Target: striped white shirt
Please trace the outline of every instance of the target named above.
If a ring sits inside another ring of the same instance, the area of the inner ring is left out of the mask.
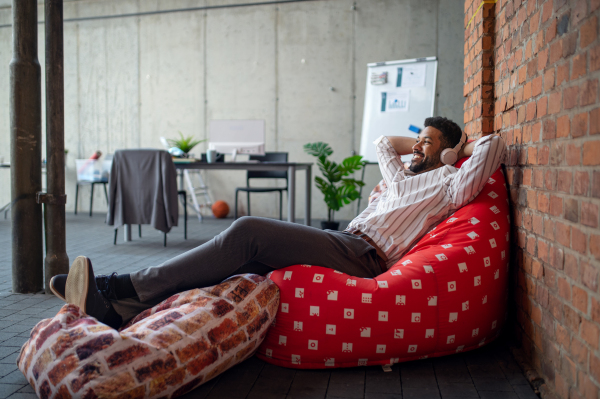
[[[350,223],[349,227],[358,229],[369,236],[388,257],[387,268],[395,264],[423,236],[433,227],[476,197],[491,176],[505,159],[506,147],[502,137],[490,135],[477,140],[472,155],[459,169],[453,166],[448,165],[420,174],[415,174],[404,168],[401,160],[388,139],[382,135],[375,142],[379,165],[387,189],[383,190],[380,196],[371,202],[367,208]]]

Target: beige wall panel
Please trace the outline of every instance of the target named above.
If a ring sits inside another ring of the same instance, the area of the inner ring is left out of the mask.
[[[353,103],[352,82],[352,1],[335,1],[331,2],[312,2],[281,5],[278,26],[278,77],[279,97],[278,120],[279,133],[278,137],[279,149],[290,152],[291,161],[312,162],[316,159],[303,152],[303,145],[310,142],[323,141],[329,143],[334,150],[333,159],[339,161],[350,154],[352,147],[352,107]],[[313,218],[326,218],[326,207],[321,193],[315,187],[312,192]],[[297,217],[303,216],[304,197],[300,194],[297,199]],[[335,216],[340,219],[351,218],[352,208],[348,206]],[[299,179],[300,193],[304,192],[304,176]],[[319,172],[315,169],[314,174]]]
[[[10,86],[9,81],[10,77],[8,67],[12,57],[12,28],[0,28],[0,65],[4,65],[4,73],[0,73],[0,157],[5,162],[10,162],[10,119],[9,104]],[[6,168],[0,168],[0,208],[10,201],[11,195],[10,169]],[[3,213],[0,213],[0,218],[4,217]]]
[[[368,63],[424,57],[437,56],[437,0],[407,0],[403,1],[389,0],[358,0],[355,14],[356,22],[356,46],[355,69],[356,87],[355,120],[356,134],[354,138],[354,146],[358,151],[360,144],[365,96],[365,88]]]
[[[117,15],[136,13],[139,11],[139,6],[140,0],[81,0],[70,2],[64,4],[64,18],[81,18],[98,16]]]
[[[141,42],[140,49],[141,126],[141,147],[163,148],[159,140],[161,136],[169,138],[177,138],[179,131],[186,136],[191,135],[198,139],[204,137],[204,94],[203,81],[204,67],[203,50],[204,14],[199,12],[164,14],[146,17],[141,20],[140,37]],[[194,152],[200,152],[199,146]]]
[[[138,22],[137,18],[125,18],[116,20],[86,21],[79,24],[79,121],[80,141],[76,152],[78,158],[88,158],[94,151],[99,150],[104,154],[113,153],[116,149],[136,148],[140,145],[139,122],[139,107]],[[94,202],[96,211],[105,211],[106,207],[103,192],[97,192]],[[80,196],[80,201],[87,203],[85,197]]]
[[[462,93],[463,85],[463,67],[464,57],[463,53],[464,33],[464,5],[462,0],[446,0],[439,3],[438,45],[438,55],[439,59],[436,91],[437,95],[437,115],[444,116],[451,119],[463,129],[463,110],[462,105],[465,100]]]
[[[0,8],[0,25],[8,25],[12,24],[12,17],[11,8],[7,7],[8,8]]]
[[[211,119],[265,119],[266,133],[266,150],[271,151],[277,150],[275,134],[276,130],[275,114],[276,110],[275,33],[276,10],[274,6],[235,8],[210,11],[207,16],[206,74],[207,126]],[[245,172],[212,172],[208,174],[208,183],[215,199],[225,200],[233,208],[235,187],[245,186]],[[276,216],[276,194],[259,194],[253,196],[252,214],[259,216]],[[240,202],[240,213],[247,214],[246,200]]]

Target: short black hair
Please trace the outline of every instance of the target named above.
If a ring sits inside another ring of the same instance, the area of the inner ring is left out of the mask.
[[[442,132],[441,143],[444,148],[453,148],[459,143],[462,136],[462,130],[456,123],[451,120],[444,117],[436,116],[438,117],[430,117],[425,119],[424,127],[428,127],[430,126]]]

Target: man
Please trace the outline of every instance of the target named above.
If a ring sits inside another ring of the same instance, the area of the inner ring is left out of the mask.
[[[178,292],[216,284],[233,274],[248,273],[264,274],[272,270],[296,264],[308,264],[328,267],[354,276],[370,278],[377,276],[393,265],[431,228],[470,201],[478,194],[505,157],[505,144],[500,137],[492,135],[465,145],[465,136],[458,125],[446,118],[436,117],[425,119],[425,128],[416,139],[407,137],[381,137],[375,141],[377,154],[385,188],[349,226],[345,232],[326,230],[264,218],[246,217],[238,219],[226,230],[209,241],[158,266],[144,269],[131,274],[94,277],[91,261],[85,257],[77,257],[67,275],[54,276],[50,284],[52,291],[67,302],[78,305],[82,311],[115,328],[145,309]],[[459,170],[450,164],[463,156],[472,156]],[[413,153],[409,170],[404,169],[400,156]]]

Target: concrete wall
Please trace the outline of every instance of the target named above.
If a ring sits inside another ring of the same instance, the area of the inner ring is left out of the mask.
[[[65,144],[68,149],[67,178],[68,210],[74,209],[75,158],[86,158],[96,150],[108,153],[120,148],[160,147],[159,136],[174,137],[178,131],[206,139],[208,121],[212,119],[265,119],[268,151],[289,151],[291,161],[314,161],[301,150],[304,143],[324,140],[334,147],[334,159],[339,160],[359,149],[367,62],[434,56],[439,56],[437,103],[438,113],[462,123],[462,92],[463,4],[457,0],[328,0],[227,8],[211,8],[172,12],[178,9],[243,4],[240,0],[65,0]],[[6,66],[0,76],[0,157],[9,158],[9,64],[12,49],[10,0],[0,0],[0,65]],[[239,172],[212,172],[205,175],[214,197],[233,204],[234,187],[245,185],[245,175]],[[275,217],[278,213],[277,195],[264,195],[253,202],[253,215]],[[0,169],[0,205],[9,201],[9,172]],[[313,190],[313,218],[325,217],[326,211],[320,191]],[[335,216],[339,219],[350,219],[357,213],[354,203]],[[106,210],[103,193],[97,191],[94,205],[98,212]],[[367,185],[374,185],[379,178],[378,169],[373,167],[367,173]],[[86,188],[80,194],[80,208],[87,210],[89,195]],[[43,66],[43,24],[40,24],[40,62]],[[302,189],[297,199],[298,217],[303,217]],[[299,173],[297,183],[300,188],[304,186],[304,175]],[[40,0],[39,17],[43,21],[43,5]],[[240,203],[243,214],[247,212],[245,200]],[[206,150],[202,143],[195,153]]]

